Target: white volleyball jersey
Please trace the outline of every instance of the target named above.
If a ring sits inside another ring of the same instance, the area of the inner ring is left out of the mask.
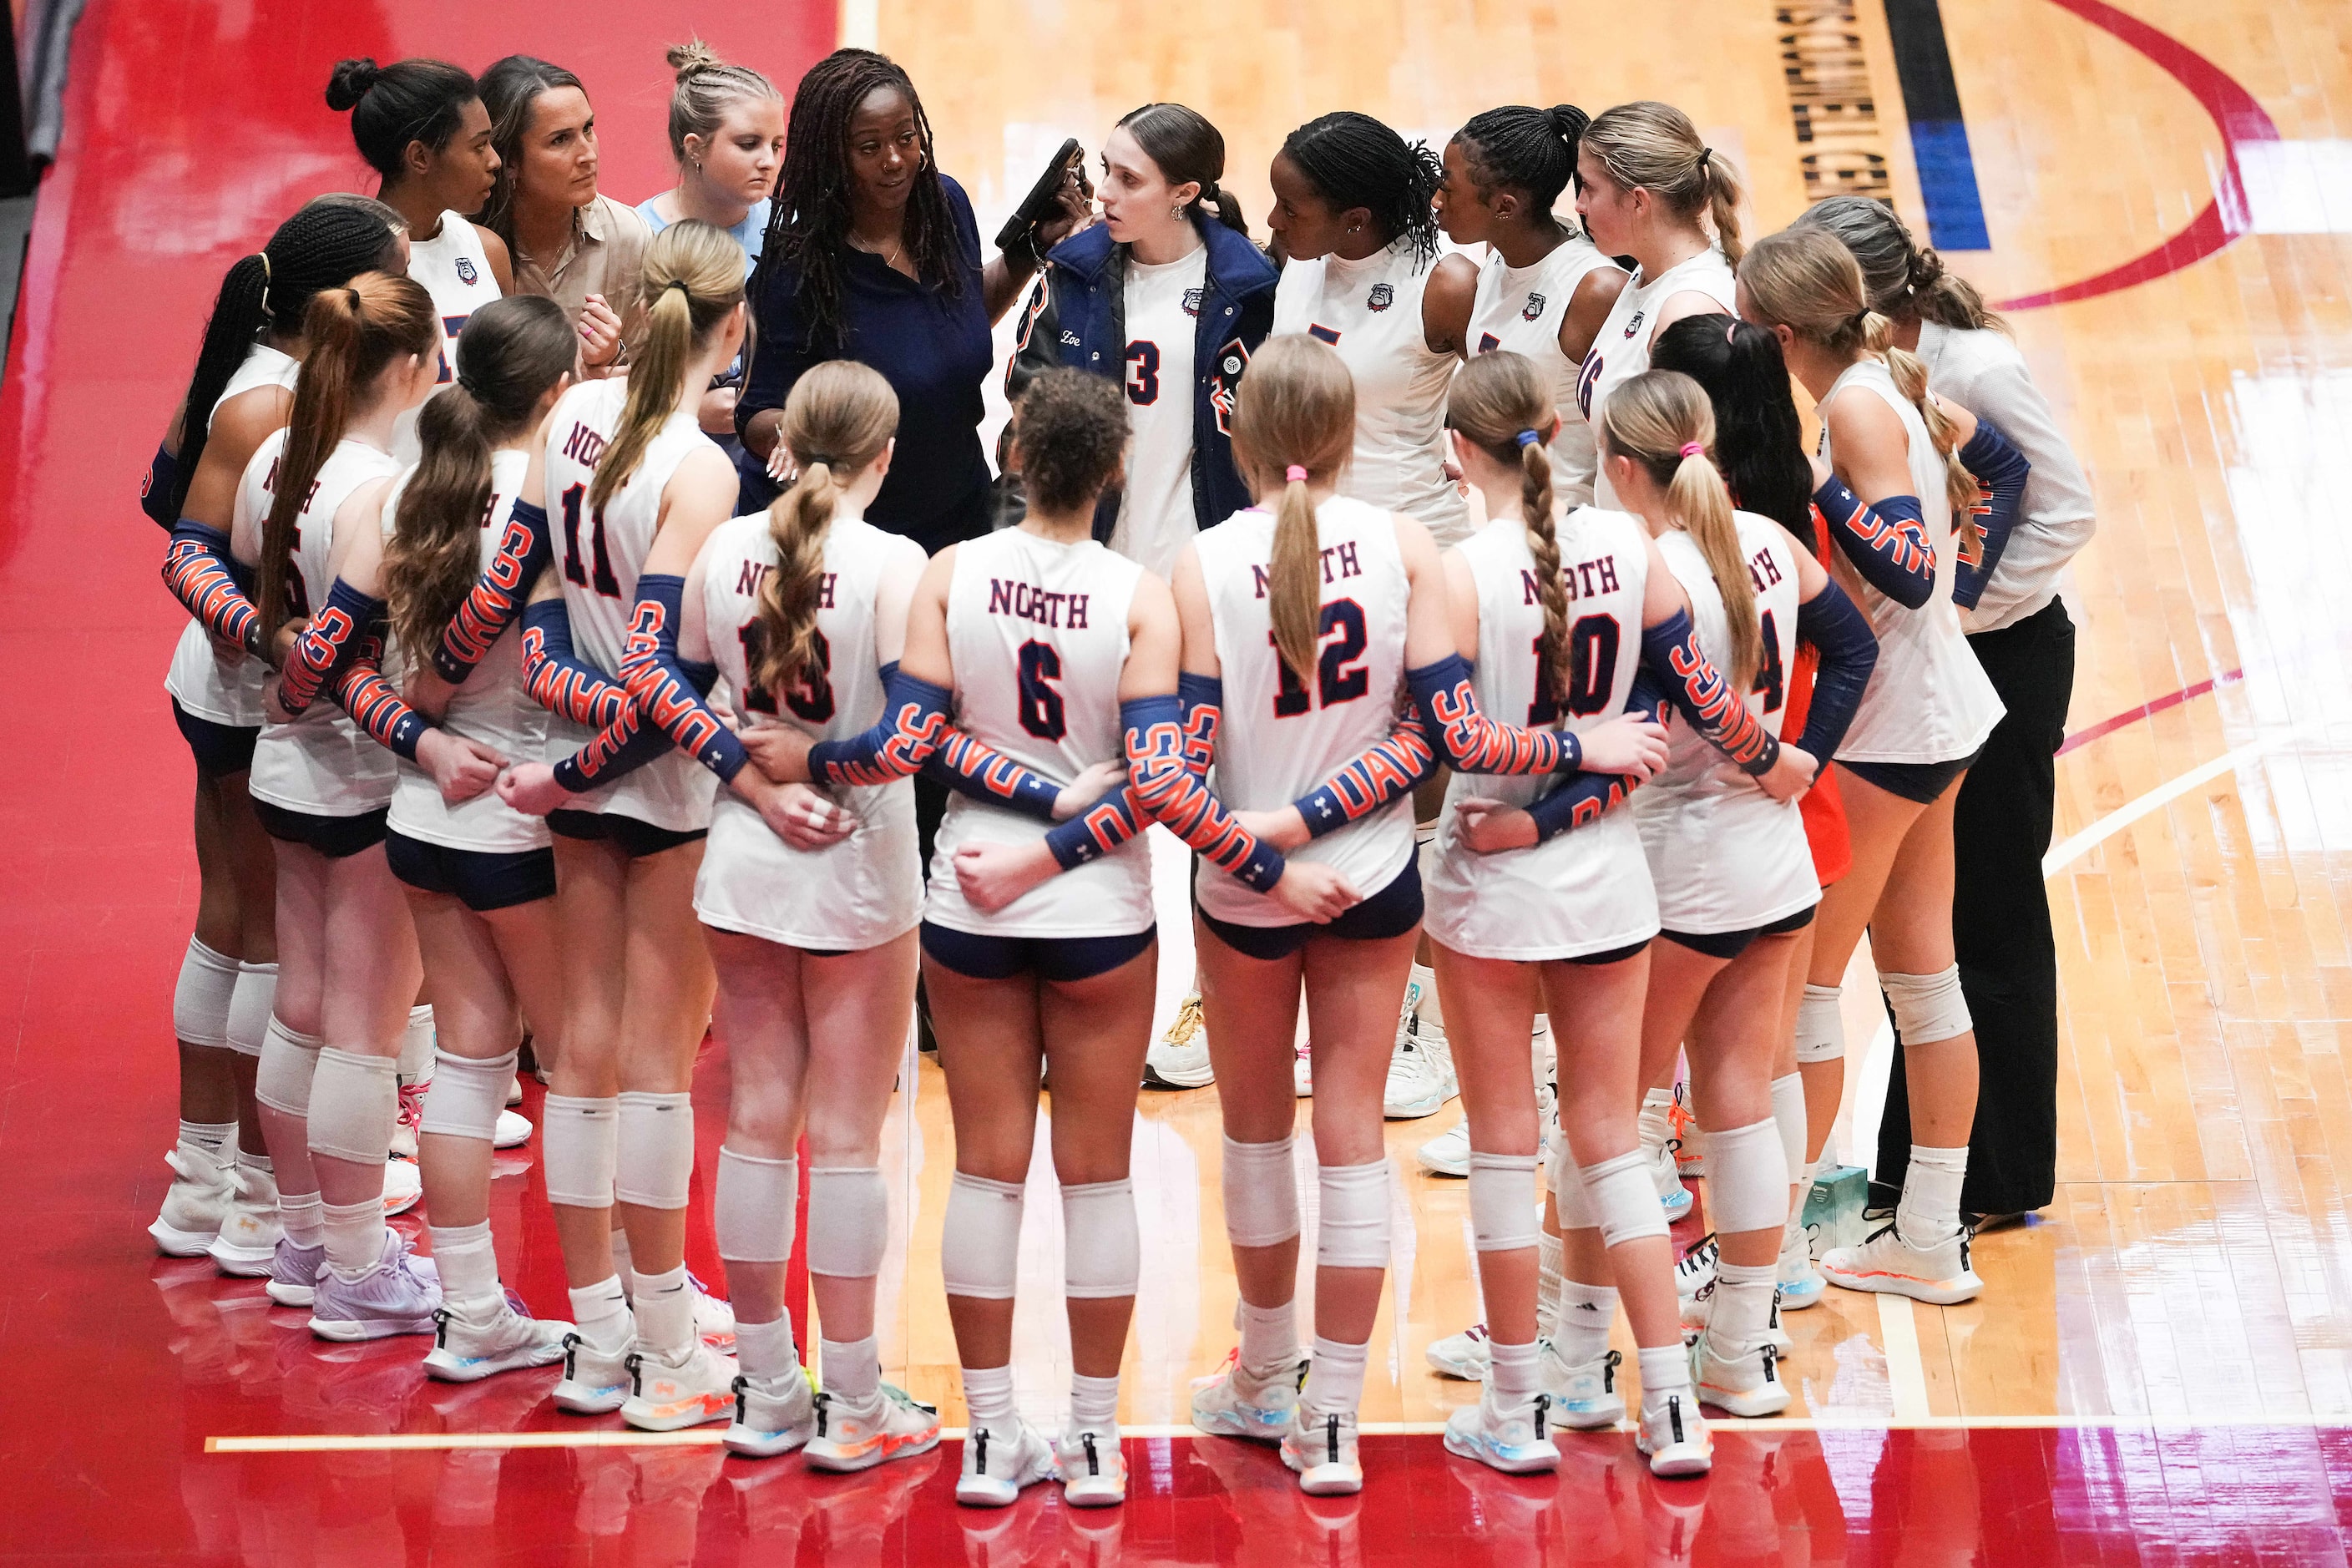
[[[1681,292],[1696,291],[1716,300],[1725,313],[1736,314],[1735,274],[1720,249],[1713,246],[1647,280],[1639,272],[1624,286],[1579,372],[1579,404],[1597,429],[1608,392],[1650,367],[1652,342],[1660,308]],[[1612,508],[1620,504],[1604,473],[1595,473],[1594,503]]]
[[[551,414],[545,472],[546,503],[554,550],[551,570],[558,574],[575,652],[583,662],[615,675],[626,650],[639,572],[655,542],[664,489],[681,460],[709,445],[690,408],[674,411],[647,443],[639,464],[600,513],[588,500],[596,468],[619,425],[627,389],[625,379],[583,382],[568,391]],[[672,832],[707,829],[718,780],[695,758],[674,749],[610,784],[567,802],[564,809],[621,815]],[[557,763],[588,742],[595,731],[559,715],[551,715],[545,760]]]
[[[1824,407],[1850,389],[1881,397],[1901,419],[1908,443],[1908,466],[1935,559],[1934,587],[1925,605],[1909,610],[1846,570],[1839,572],[1842,584],[1863,608],[1879,641],[1878,658],[1858,709],[1837,755],[1851,762],[1927,763],[1954,762],[1970,756],[1981,747],[2006,710],[1965,638],[1950,591],[1959,552],[1946,485],[1946,466],[1917,408],[1895,386],[1882,360],[1866,355],[1843,373],[1822,401]],[[1823,460],[1832,460],[1826,424],[1820,438]]]
[[[512,762],[530,761],[543,756],[549,713],[525,689],[520,649],[521,627],[512,625],[501,633],[465,682],[457,687],[439,726],[451,734],[483,744]],[[457,849],[492,853],[518,853],[546,847],[551,841],[544,819],[512,811],[492,789],[454,806],[446,803],[429,774],[413,762],[397,759],[397,776],[388,820],[391,827],[412,838]],[[492,499],[478,529],[478,561],[484,568],[495,558],[529,466],[528,452],[499,449],[491,458]],[[400,498],[415,472],[412,466],[388,494],[382,520],[385,538],[392,540]],[[388,677],[397,681],[406,661],[388,637],[383,663]]]
[[[1444,471],[1443,424],[1445,397],[1457,360],[1428,349],[1423,312],[1423,295],[1436,261],[1417,262],[1410,239],[1401,239],[1369,258],[1352,262],[1334,256],[1286,264],[1276,289],[1274,331],[1309,334],[1333,346],[1351,373],[1357,401],[1355,440],[1350,466],[1339,483],[1342,493],[1386,510],[1402,511],[1426,523],[1442,543],[1453,542],[1469,531],[1467,503]]]
[[[1130,407],[1130,441],[1119,512],[1110,541],[1110,547],[1166,580],[1183,547],[1197,532],[1192,481],[1197,321],[1205,289],[1206,244],[1184,258],[1155,267],[1129,260],[1125,287],[1125,390]]]
[[[1565,506],[1590,504],[1596,465],[1594,437],[1576,393],[1580,363],[1569,358],[1559,348],[1559,332],[1576,289],[1587,275],[1615,264],[1580,234],[1570,237],[1532,266],[1517,268],[1507,267],[1499,252],[1491,254],[1481,273],[1468,331],[1473,353],[1516,352],[1529,357],[1548,380],[1562,426],[1549,447],[1555,468],[1555,489]]]
[[[1017,527],[958,544],[947,604],[946,618],[959,726],[996,750],[1058,783],[1067,784],[1090,765],[1124,756],[1118,689],[1129,649],[1129,609],[1143,568],[1091,540],[1065,544]],[[1045,836],[1049,826],[1025,814],[960,794],[951,795],[935,840],[925,919],[955,930],[981,934],[1029,937],[1115,936],[1139,933],[1154,925],[1148,845],[1140,834],[1103,858],[1054,877],[998,912],[983,913],[965,902],[953,872],[955,850],[968,843],[1027,844]]]
[[[329,691],[320,690],[301,716],[288,723],[265,722],[256,748],[248,788],[254,797],[290,810],[335,818],[362,815],[386,805],[394,794],[396,758],[352,721]],[[298,615],[313,615],[324,606],[335,577],[331,567],[336,514],[354,489],[370,481],[393,477],[400,470],[388,452],[347,437],[326,458],[297,518],[289,580]],[[287,433],[277,431],[257,450],[240,486],[251,493],[248,516],[266,522]]]
[[[1459,842],[1454,805],[1466,798],[1486,798],[1523,807],[1566,781],[1546,775],[1453,775],[1428,875],[1426,917],[1429,934],[1456,952],[1482,958],[1525,961],[1572,958],[1625,947],[1654,936],[1660,925],[1649,867],[1630,811],[1622,805],[1538,846],[1479,855]],[[1516,518],[1492,521],[1457,548],[1470,566],[1478,590],[1479,636],[1474,688],[1482,710],[1499,721],[1583,731],[1622,716],[1639,668],[1648,555],[1645,531],[1634,517],[1587,507],[1570,511],[1558,528],[1561,574],[1567,587],[1570,688],[1564,705],[1541,688],[1536,648],[1545,624],[1527,531]]]
[[[263,685],[268,672],[266,665],[237,649],[223,649],[193,616],[175,645],[164,684],[168,693],[191,715],[232,727],[257,728],[263,721]],[[221,407],[235,397],[260,386],[274,386],[291,391],[299,375],[299,362],[269,345],[256,343],[249,350],[224,388],[207,421],[207,431]],[[241,482],[232,507],[244,505],[247,492]]]
[[[1276,809],[1306,795],[1340,767],[1392,733],[1402,696],[1408,584],[1390,512],[1360,500],[1335,496],[1318,509],[1317,524],[1322,561],[1320,653],[1310,680],[1300,681],[1276,652],[1266,586],[1276,516],[1258,508],[1246,509],[1201,535],[1197,548],[1213,617],[1223,700],[1214,765],[1217,794],[1233,811]],[[1329,863],[1368,899],[1400,875],[1414,852],[1412,802],[1407,795],[1291,853],[1287,858]],[[1236,924],[1266,927],[1297,924],[1290,910],[1203,861],[1196,873],[1196,900],[1207,915]]]
[[[860,824],[848,838],[822,850],[802,851],[785,844],[751,806],[730,790],[719,795],[695,891],[697,915],[709,925],[803,949],[851,952],[877,946],[915,927],[922,910],[922,881],[911,780],[876,786],[849,786],[831,792]],[[712,655],[751,728],[790,725],[818,740],[854,737],[881,719],[886,705],[875,634],[875,602],[883,581],[919,576],[925,561],[919,546],[855,518],[836,517],[826,530],[816,619],[825,678],[777,691],[755,687],[748,668],[760,638],[759,595],[777,556],[765,511],[731,520],[715,531],[703,552],[702,598]]]
[[[1819,886],[1798,802],[1778,802],[1680,718],[1671,726],[1666,768],[1633,793],[1633,814],[1650,865],[1663,925],[1672,931],[1705,934],[1751,930],[1795,913],[1819,901]],[[1768,731],[1778,733],[1795,652],[1800,589],[1794,541],[1780,525],[1755,513],[1734,513],[1763,637],[1762,655],[1746,696],[1748,709]],[[1698,646],[1727,679],[1733,666],[1729,625],[1719,589],[1695,540],[1682,530],[1668,530],[1656,543],[1688,598]]]
[[[502,296],[478,228],[460,214],[446,211],[441,215],[439,234],[428,241],[411,237],[408,276],[428,290],[444,336],[438,384],[451,384],[457,367],[457,341],[475,309]],[[415,463],[420,454],[416,431],[418,409],[404,411],[395,421],[394,453],[404,465]]]

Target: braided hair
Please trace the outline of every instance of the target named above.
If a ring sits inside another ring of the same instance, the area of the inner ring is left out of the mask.
[[[1526,194],[1539,218],[1549,220],[1558,199],[1574,180],[1579,143],[1591,118],[1578,107],[1562,105],[1545,110],[1516,105],[1495,108],[1474,116],[1453,139],[1464,148],[1472,177],[1483,195],[1497,188],[1510,188]]]
[[[396,212],[372,198],[326,195],[310,201],[278,226],[262,250],[237,259],[223,279],[183,404],[177,472],[169,503],[175,517],[184,504],[208,439],[210,418],[226,384],[266,329],[299,335],[313,297],[322,289],[341,287],[364,270],[397,268],[398,237],[407,226]]]
[[[885,56],[861,48],[840,48],[808,69],[796,89],[790,113],[784,160],[753,290],[761,293],[771,268],[792,267],[798,270],[796,303],[807,352],[837,353],[845,343],[845,259],[852,212],[852,177],[848,164],[849,124],[858,106],[875,90],[888,87],[904,96],[915,119],[922,153],[930,154],[934,139],[919,95],[907,71]],[[959,237],[935,158],[926,155],[914,174],[907,211],[905,251],[921,282],[953,299],[963,288]]]
[[[1417,265],[1426,266],[1436,255],[1439,233],[1433,202],[1445,177],[1441,158],[1423,142],[1407,143],[1398,132],[1369,115],[1343,110],[1323,115],[1296,129],[1285,140],[1281,151],[1320,198],[1338,212],[1360,206],[1368,209],[1384,245],[1408,239]]]

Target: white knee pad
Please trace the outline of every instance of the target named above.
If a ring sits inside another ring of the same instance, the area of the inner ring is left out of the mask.
[[[1842,1059],[1845,1054],[1840,987],[1806,984],[1798,1010],[1795,1035],[1795,1051],[1800,1063],[1817,1063]]]
[[[1879,971],[1878,980],[1889,1001],[1897,1031],[1906,1047],[1944,1041],[1970,1031],[1972,1023],[1956,963],[1932,974],[1907,974]]]
[[[1596,1228],[1601,1223],[1585,1185],[1583,1172],[1575,1163],[1563,1136],[1557,1143],[1550,1169],[1553,1194],[1559,1226],[1562,1233]]]
[[[278,966],[273,963],[265,964],[240,963],[226,1020],[226,1042],[230,1049],[257,1059],[262,1053],[271,1017]]]
[[[296,1034],[272,1016],[267,1023],[263,1049],[258,1053],[255,1093],[258,1102],[278,1112],[294,1117],[308,1116],[313,1080],[323,1042],[318,1036]]]
[[[880,1273],[888,1240],[888,1199],[887,1184],[878,1167],[813,1167],[811,1173],[808,1260],[812,1274],[861,1279]]]
[[[419,1131],[488,1142],[495,1138],[499,1116],[504,1108],[508,1088],[515,1073],[519,1052],[511,1051],[488,1059],[466,1058],[440,1051],[423,1105]]]
[[[687,1207],[694,1162],[694,1123],[690,1094],[624,1090],[619,1099],[615,1197],[621,1201],[654,1209],[677,1210]]]
[[[1226,1231],[1233,1246],[1259,1247],[1276,1245],[1297,1237],[1300,1230],[1292,1139],[1259,1143],[1238,1142],[1229,1136],[1223,1139],[1222,1185]]]
[[[716,1238],[720,1258],[731,1262],[779,1264],[789,1262],[794,1243],[798,1193],[798,1160],[753,1156],[722,1145],[719,1152],[713,1214]],[[816,1209],[812,1201],[812,1236],[817,1226]]]
[[[436,1035],[433,1008],[427,1004],[412,1006],[401,1038],[397,1067],[398,1076],[412,1084],[430,1077],[436,1054]]]
[[[1318,1165],[1319,1219],[1317,1258],[1318,1267],[1386,1268],[1390,1254],[1389,1164],[1385,1159],[1362,1164],[1343,1166]]]
[[[223,1049],[228,1045],[227,1022],[240,969],[237,961],[224,956],[192,936],[183,960],[173,994],[173,1015],[176,1039],[192,1046]]]
[[[1537,1158],[1473,1152],[1468,1174],[1468,1194],[1475,1251],[1484,1252],[1534,1248],[1540,1234],[1538,1218],[1527,1201]]]
[[[609,1208],[614,1203],[620,1102],[614,1098],[584,1098],[549,1093],[543,1100],[541,1117],[541,1165],[550,1203],[590,1209]]]
[[[1769,1230],[1777,1233],[1784,1227],[1788,1211],[1790,1175],[1779,1129],[1770,1119],[1733,1130],[1705,1130],[1708,1217],[1717,1233],[1727,1236]]]
[[[952,1178],[946,1208],[941,1257],[942,1281],[949,1295],[990,1300],[1010,1300],[1014,1296],[1024,1187],[956,1172]]]
[[[326,1047],[318,1052],[308,1124],[308,1146],[313,1155],[326,1155],[362,1164],[380,1164],[389,1158],[392,1130],[399,1107],[394,1059]]]
[[[1807,1113],[1802,1076],[1793,1072],[1771,1081],[1770,1095],[1774,1121],[1777,1125],[1791,1184],[1801,1179],[1806,1160],[1807,1132]]]
[[[1669,1235],[1667,1224],[1645,1152],[1638,1149],[1581,1168],[1580,1174],[1604,1245],[1612,1247],[1632,1240]]]
[[[1065,1234],[1066,1295],[1074,1300],[1129,1298],[1137,1293],[1140,1270],[1139,1226],[1130,1181],[1123,1180],[1060,1187]]]

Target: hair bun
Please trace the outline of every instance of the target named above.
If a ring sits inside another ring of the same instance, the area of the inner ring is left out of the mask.
[[[1914,291],[1924,291],[1944,279],[1947,271],[1938,254],[1932,247],[1919,248],[1914,252],[1909,265],[1907,285]]]
[[[1591,124],[1591,116],[1578,107],[1571,105],[1558,105],[1546,111],[1552,129],[1562,140],[1572,145],[1580,142],[1585,131]]]
[[[334,67],[324,95],[330,110],[343,113],[355,108],[381,76],[382,70],[372,57],[341,60]]]
[[[726,62],[713,50],[698,37],[685,43],[669,47],[666,53],[667,62],[677,73],[677,79],[681,82],[700,72],[723,67]]]

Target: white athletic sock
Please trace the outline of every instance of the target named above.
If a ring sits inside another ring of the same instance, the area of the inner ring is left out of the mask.
[[[182,1119],[179,1123],[179,1140],[181,1143],[199,1147],[217,1157],[221,1156],[236,1132],[237,1125],[234,1121],[225,1123],[197,1123]]]
[[[1536,1343],[1508,1344],[1490,1342],[1491,1382],[1495,1392],[1502,1403],[1515,1405],[1523,1403],[1538,1391],[1539,1349]]]
[[[1820,1168],[1820,1162],[1804,1164],[1794,1189],[1787,1228],[1784,1232],[1783,1252],[1805,1229],[1804,1213],[1810,1194],[1815,1184]]]
[[[1295,1366],[1298,1352],[1294,1300],[1270,1307],[1259,1307],[1244,1300],[1239,1303],[1240,1366],[1260,1377]]]
[[[1619,1291],[1612,1286],[1598,1286],[1563,1278],[1551,1337],[1565,1360],[1571,1365],[1587,1364],[1606,1353],[1619,1303]]]
[[[747,1323],[739,1319],[736,1327],[738,1362],[742,1374],[761,1384],[790,1373],[797,1363],[791,1321],[787,1313],[768,1323]],[[830,1383],[832,1369],[828,1363],[825,1373]]]
[[[1117,1376],[1097,1378],[1075,1373],[1072,1380],[1071,1417],[1073,1425],[1080,1428],[1100,1431],[1116,1424],[1120,1379]]]
[[[347,1205],[321,1204],[327,1263],[336,1277],[346,1284],[356,1281],[377,1265],[383,1252],[383,1203],[379,1196]]]
[[[694,1344],[693,1313],[695,1296],[682,1265],[658,1275],[637,1274],[632,1301],[640,1343],[648,1351],[675,1364]]]
[[[627,1347],[635,1331],[631,1314],[617,1275],[586,1287],[573,1288],[569,1292],[574,1322],[583,1342],[602,1355],[615,1355]]]
[[[1967,1168],[1968,1147],[1938,1148],[1913,1144],[1896,1217],[1898,1235],[1915,1247],[1925,1247],[1945,1241],[1958,1234],[1960,1197]]]
[[[866,1404],[880,1393],[880,1374],[877,1337],[870,1335],[858,1341],[845,1342],[821,1339],[821,1366],[826,1391],[859,1404]]]
[[[1663,1406],[1666,1394],[1679,1393],[1688,1399],[1692,1391],[1688,1353],[1678,1339],[1674,1345],[1642,1348],[1637,1352],[1642,1386],[1642,1408],[1645,1415]]]
[[[610,1231],[610,1244],[617,1279],[621,1281],[625,1299],[633,1300],[638,1286],[633,1265],[633,1257],[627,1233],[622,1225],[615,1223]]]
[[[283,1234],[298,1247],[312,1247],[323,1245],[324,1209],[320,1194],[314,1191],[308,1194],[290,1196],[281,1194],[279,1201],[279,1215]]]
[[[451,1307],[477,1319],[488,1316],[503,1299],[499,1281],[498,1266],[488,1221],[459,1227],[427,1226],[432,1244],[432,1257],[441,1279],[445,1300]]]
[[[432,1076],[436,1036],[432,1005],[428,1004],[411,1007],[401,1039],[397,1061],[397,1073],[400,1083],[410,1085],[429,1081]]]
[[[1707,1334],[1719,1353],[1728,1357],[1744,1353],[1761,1341],[1769,1317],[1773,1293],[1776,1288],[1777,1264],[1745,1266],[1718,1262],[1717,1286],[1708,1317]]]
[[[1409,994],[1412,998],[1412,1013],[1422,1020],[1438,1028],[1443,1029],[1444,1016],[1435,976],[1433,967],[1416,963],[1411,969],[1409,980]]]
[[[1559,1312],[1563,1278],[1562,1270],[1563,1247],[1562,1237],[1543,1232],[1538,1238],[1538,1335],[1551,1335]]]
[[[1009,1365],[985,1369],[961,1368],[961,1378],[971,1426],[1001,1428],[1016,1419],[1013,1371]]]
[[[1318,1335],[1314,1341],[1308,1376],[1300,1402],[1302,1407],[1319,1414],[1354,1414],[1360,1406],[1368,1362],[1369,1343],[1347,1344]]]

